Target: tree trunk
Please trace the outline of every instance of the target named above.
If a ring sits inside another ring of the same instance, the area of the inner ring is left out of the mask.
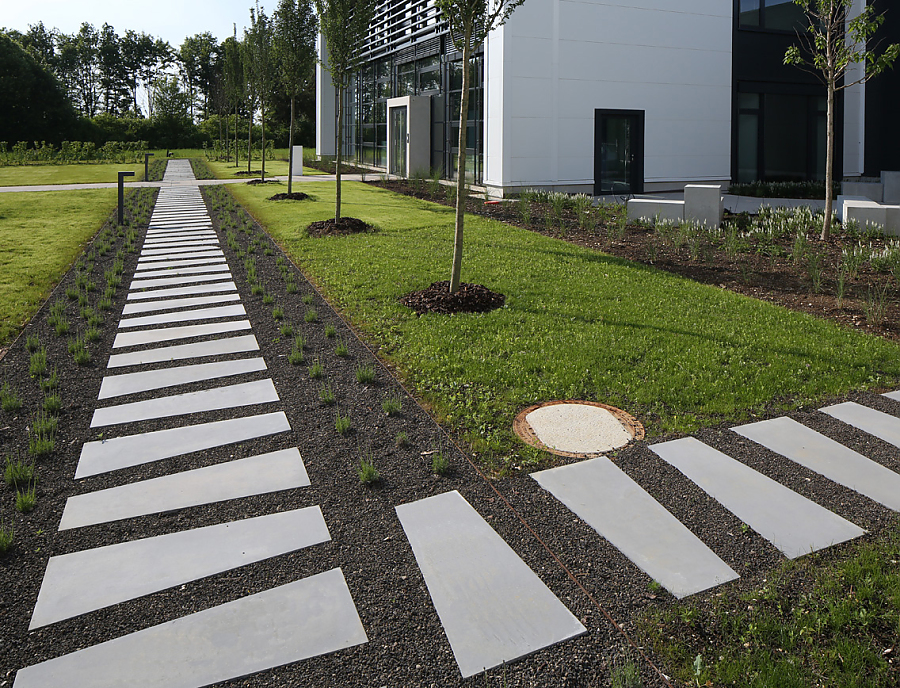
[[[235,128],[234,132],[235,140],[235,166],[238,167],[239,163],[239,142],[238,125],[239,121],[238,114],[238,105],[236,102],[235,109]]]
[[[294,123],[295,99],[293,95],[291,97],[291,109],[289,131],[289,161],[288,184],[288,194],[292,194],[292,181],[293,163],[294,149],[293,145]]]
[[[224,144],[226,160],[226,164],[230,162],[230,151],[229,149],[230,141],[229,124],[230,116],[226,109],[225,122],[225,135]]]
[[[266,153],[265,142],[265,102],[263,98],[261,102],[261,181],[265,182],[265,157]]]
[[[835,86],[834,79],[828,79],[827,109],[827,126],[825,196],[825,211],[823,227],[820,239],[825,242],[829,237],[832,223],[833,205],[834,165],[834,143],[835,139],[834,124],[834,114]]]
[[[470,71],[469,64],[471,49],[471,31],[467,29],[464,40],[462,67],[463,71],[462,80],[462,97],[460,105],[456,191],[456,202],[455,225],[453,255],[449,291],[453,295],[459,290],[463,247],[463,240],[466,194],[465,174],[467,131],[467,115],[469,96],[469,87]]]
[[[251,172],[252,156],[252,132],[253,112],[253,108],[251,104],[248,123],[248,176]]]
[[[342,152],[343,106],[343,96],[344,88],[343,85],[338,89],[338,124],[336,128],[336,171],[335,222],[339,222],[341,215],[341,174]]]

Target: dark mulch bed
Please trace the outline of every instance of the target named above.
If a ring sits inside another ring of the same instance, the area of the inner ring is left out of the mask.
[[[320,237],[334,235],[345,235],[369,232],[375,229],[373,226],[359,219],[350,217],[341,217],[337,222],[332,218],[326,220],[314,222],[307,226],[306,230],[310,237]]]
[[[234,176],[258,176],[262,174],[262,170],[242,170],[234,172]]]
[[[343,570],[370,642],[363,645],[219,684],[230,688],[266,686],[491,686],[592,688],[610,685],[610,669],[626,655],[634,657],[605,616],[578,587],[548,551],[553,551],[596,600],[632,635],[637,614],[675,602],[667,593],[654,591],[649,578],[524,473],[487,482],[441,430],[258,226],[235,233],[236,251],[226,244],[221,224],[230,210],[212,214],[267,369],[257,377],[273,379],[292,429],[290,433],[204,451],[75,481],[73,477],[83,442],[275,409],[271,406],[90,430],[90,422],[137,254],[128,254],[123,282],[102,326],[102,341],[91,345],[92,364],[75,366],[64,339],[55,337],[47,321],[49,303],[40,311],[0,364],[0,379],[18,391],[25,405],[17,414],[0,413],[1,452],[27,457],[28,427],[43,398],[38,383],[29,374],[25,335],[38,334],[58,372],[63,403],[55,452],[38,462],[37,509],[26,515],[13,510],[14,493],[7,489],[0,500],[0,521],[15,524],[15,545],[0,561],[0,682],[11,683],[17,669],[336,567]],[[545,649],[484,675],[462,680],[423,579],[394,510],[397,505],[457,489],[589,629],[582,637]],[[29,632],[28,625],[49,556],[312,505],[321,507],[332,539],[328,542],[216,575]],[[312,486],[62,532],[56,530],[67,497],[280,449],[299,446]],[[696,597],[701,600],[724,592],[731,595],[758,585],[783,558],[771,545],[649,450],[645,441],[619,451],[614,460],[742,576],[740,580]],[[865,528],[873,539],[894,521],[893,513],[720,427],[703,430],[698,436]],[[793,416],[894,470],[900,470],[896,448],[810,409],[800,409]],[[288,361],[293,339],[280,331],[286,321],[305,339],[305,362],[294,366]],[[372,459],[383,477],[372,487],[362,486],[355,470],[364,456]],[[846,397],[897,414],[899,404],[873,394],[853,394]],[[431,474],[431,453],[437,448],[450,456],[451,470],[442,478]],[[114,256],[116,246],[105,259],[98,258],[92,272],[99,285]],[[252,294],[246,272],[250,257],[265,294]],[[376,366],[375,382],[359,384],[355,372],[362,365]],[[339,435],[334,424],[336,410],[352,419],[352,431]],[[389,416],[381,409],[383,400],[402,398],[402,412]],[[336,406],[326,405],[319,396],[324,385],[334,391]],[[644,687],[663,684],[642,664]],[[81,328],[77,306],[67,302],[67,318]],[[844,556],[848,544],[827,550],[823,559]],[[173,395],[211,386],[199,383],[171,389]],[[325,368],[321,381],[309,377],[314,361]],[[51,302],[75,280],[72,272],[64,278]],[[158,392],[115,399],[118,404],[148,398]],[[349,355],[339,357],[337,343],[345,342]],[[275,305],[284,310],[281,322],[272,316]],[[407,444],[397,444],[398,433],[406,433]],[[312,308],[317,316],[309,323],[305,316]],[[523,522],[543,539],[546,549]],[[159,367],[185,365],[179,360]]]
[[[275,180],[269,179],[264,180],[260,179],[252,179],[247,182],[248,185],[261,185],[275,183],[279,183]]]
[[[505,302],[505,295],[494,292],[482,285],[466,283],[461,283],[458,291],[454,295],[449,292],[450,281],[439,281],[422,290],[416,291],[406,295],[399,300],[402,304],[412,309],[419,315],[427,313],[452,314],[457,313],[477,313],[488,312],[502,307]]]
[[[279,193],[272,196],[267,199],[273,201],[293,200],[298,201],[307,200],[311,197],[309,195],[301,192],[293,192],[289,193]]]

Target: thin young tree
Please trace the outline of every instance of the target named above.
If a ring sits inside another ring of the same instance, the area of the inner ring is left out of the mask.
[[[234,107],[234,143],[235,167],[239,166],[238,137],[238,125],[239,109],[244,97],[244,75],[241,45],[237,37],[236,25],[234,25],[234,35],[226,40],[223,45],[224,59],[224,71],[226,83],[226,89],[230,106]]]
[[[437,0],[436,4],[449,26],[449,34],[456,49],[462,53],[462,90],[459,117],[459,128],[454,245],[449,290],[452,295],[459,290],[462,261],[466,192],[466,160],[467,126],[471,69],[471,57],[482,45],[490,32],[504,24],[514,10],[522,4],[525,0]]]
[[[356,72],[363,66],[364,60],[359,48],[367,33],[374,15],[375,5],[374,0],[314,0],[319,19],[320,31],[325,41],[328,59],[327,69],[330,71],[332,82],[337,91],[337,106],[335,131],[336,141],[336,186],[335,223],[339,223],[341,218],[341,175],[344,109],[344,94]]]
[[[279,78],[283,91],[290,99],[289,153],[288,194],[292,193],[295,117],[295,101],[314,76],[313,68],[315,64],[315,41],[318,23],[310,0],[281,0],[275,12],[275,49]]]
[[[247,54],[249,58],[249,73],[253,91],[258,99],[260,107],[261,137],[261,180],[265,182],[265,167],[266,153],[265,130],[266,105],[273,88],[274,73],[271,48],[273,39],[273,25],[264,10],[260,8],[257,0],[255,9],[250,8],[251,20],[251,28],[245,32],[245,41],[248,47]]]
[[[891,67],[900,52],[900,45],[892,44],[879,53],[877,45],[870,47],[869,42],[884,21],[884,15],[875,13],[873,6],[867,5],[857,16],[853,18],[853,0],[793,0],[804,12],[808,23],[805,32],[797,32],[801,45],[790,46],[785,55],[784,63],[796,66],[814,75],[827,87],[826,195],[824,221],[820,239],[827,240],[831,232],[834,174],[835,122],[835,97],[837,92],[867,81]],[[862,65],[862,76],[854,79],[847,71],[855,64]]]

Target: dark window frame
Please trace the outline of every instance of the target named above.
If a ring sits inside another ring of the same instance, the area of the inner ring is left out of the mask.
[[[608,193],[601,194],[602,180],[602,162],[598,153],[602,116],[635,116],[638,120],[635,140],[632,142],[637,151],[635,155],[635,165],[631,172],[632,180],[632,187],[628,194],[632,195],[644,192],[644,187],[646,120],[646,110],[594,108],[594,186],[593,195],[612,195]]]

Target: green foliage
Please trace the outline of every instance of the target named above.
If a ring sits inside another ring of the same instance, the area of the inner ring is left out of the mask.
[[[10,386],[8,382],[4,382],[0,390],[0,407],[4,412],[11,413],[19,410],[22,405],[21,401],[14,389]]]
[[[346,343],[343,339],[339,339],[336,345],[335,350],[335,354],[339,357],[344,358],[349,355],[349,351]]]
[[[4,521],[0,521],[0,554],[4,554],[11,549],[14,542],[14,527],[11,522],[8,526]]]
[[[293,365],[300,365],[305,361],[303,349],[304,349],[304,341],[301,336],[297,336],[294,340],[292,345],[292,349],[288,357],[289,363]]]
[[[26,344],[26,349],[30,354],[40,349],[40,341],[37,334],[27,335]],[[55,314],[54,311],[58,308],[57,304],[61,304],[64,310],[64,304],[58,301],[53,304],[50,310],[51,314]]]
[[[311,366],[309,370],[310,377],[313,379],[318,379],[322,377],[324,373],[324,369],[318,358],[316,358]]]
[[[305,322],[310,323],[317,322],[318,316],[316,309],[310,308],[305,312],[304,317]]]
[[[331,338],[336,337],[336,329],[334,325],[329,323],[325,327],[324,333],[326,337]]]
[[[328,385],[324,385],[320,388],[319,395],[320,400],[325,404],[329,406],[335,404],[336,398],[330,384]]]
[[[292,337],[294,332],[292,324],[289,322],[285,322],[281,324],[280,329],[281,335],[287,337]]]
[[[29,373],[34,377],[42,376],[48,370],[48,364],[46,350],[43,346],[32,354],[29,361]]]
[[[358,366],[355,372],[357,381],[361,384],[368,384],[374,381],[376,376],[375,366],[369,364],[363,364]]]
[[[370,457],[366,458],[361,458],[357,471],[361,484],[369,485],[380,480],[380,475],[378,471]]]
[[[343,435],[349,432],[352,427],[352,422],[349,415],[341,415],[340,411],[337,411],[335,415],[335,427],[338,433]]]
[[[29,453],[35,457],[40,457],[48,455],[54,450],[55,446],[57,423],[56,418],[48,415],[41,411],[34,418],[29,434]]]
[[[15,506],[20,513],[28,513],[32,511],[36,504],[36,487],[33,485],[24,490],[17,490]]]
[[[395,437],[395,444],[399,447],[405,447],[409,445],[408,434],[404,431],[399,431]]]
[[[432,472],[436,475],[444,476],[449,471],[450,465],[449,458],[441,451],[436,451],[432,456]]]
[[[54,366],[51,371],[50,375],[40,379],[39,383],[42,390],[45,394],[58,388],[58,370],[56,366]]]
[[[30,484],[36,481],[34,464],[25,462],[20,459],[13,461],[11,457],[7,454],[4,472],[4,479],[8,487],[17,488]]]
[[[383,400],[382,405],[382,410],[389,416],[397,415],[402,409],[402,399],[399,395],[394,395]]]
[[[50,394],[45,396],[42,407],[45,413],[56,416],[60,413],[62,405],[61,397],[57,394]]]

